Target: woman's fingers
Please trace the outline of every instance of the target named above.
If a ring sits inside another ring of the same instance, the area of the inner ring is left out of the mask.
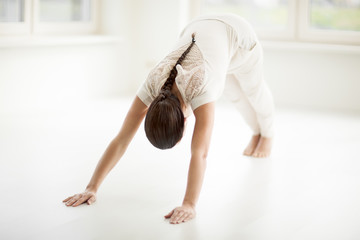
[[[171,212],[164,216],[165,218],[169,218],[173,215],[174,211],[173,209]]]
[[[72,198],[66,202],[66,206],[70,206],[75,202],[77,201],[77,198],[74,197]]]
[[[89,199],[89,196],[83,196],[77,200],[72,206],[75,207],[83,203]]]
[[[170,218],[169,221],[171,224],[177,224],[181,223],[186,222],[194,218],[196,214],[195,211],[194,207],[186,205],[183,205],[183,206],[175,208],[173,211],[166,216],[164,217],[169,218]]]
[[[71,196],[63,200],[63,202],[66,202],[74,196]]]
[[[182,223],[183,221],[183,223],[188,221],[194,218],[194,215],[190,213],[188,213],[184,214],[179,220],[178,223]]]
[[[183,210],[175,210],[173,215],[172,216],[170,220],[170,223],[179,223],[180,220],[185,213]]]
[[[96,201],[96,194],[93,192],[89,191],[85,191],[85,192],[78,194],[76,194],[63,200],[66,206],[71,206],[75,207],[81,204],[86,202],[90,205],[92,203]]]
[[[184,222],[185,222],[185,220],[188,216],[189,214],[188,213],[185,213],[179,218],[178,222],[181,222],[179,223]]]
[[[77,194],[73,196],[66,202],[67,207],[68,206],[71,206],[72,205],[83,196],[81,194]]]

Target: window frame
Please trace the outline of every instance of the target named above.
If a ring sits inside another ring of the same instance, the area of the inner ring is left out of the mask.
[[[354,31],[331,30],[315,29],[311,28],[310,23],[310,0],[289,0],[289,16],[286,29],[282,30],[268,30],[256,29],[257,35],[264,40],[272,40],[302,42],[313,42],[333,44],[356,45],[360,45],[360,32]],[[202,13],[205,5],[205,0],[188,0],[192,18]]]
[[[15,35],[44,35],[65,34],[69,35],[76,34],[82,35],[87,34],[94,34],[98,33],[99,29],[99,0],[92,0],[90,18],[89,22],[42,22],[39,19],[39,0],[24,0],[24,22],[4,22],[0,23],[0,36]]]
[[[31,16],[31,10],[32,6],[31,1],[25,0],[24,1],[24,21],[22,22],[0,22],[0,35],[13,34],[13,35],[22,34],[30,34],[31,32],[32,27]]]
[[[44,22],[39,20],[39,0],[33,0],[33,33],[36,34],[88,34],[97,33],[98,29],[98,10],[99,0],[92,0],[90,11],[90,15],[91,17],[89,22]]]
[[[310,0],[302,1],[298,1],[299,22],[298,29],[298,36],[299,40],[306,41],[328,43],[345,44],[360,45],[360,32],[355,31],[339,30],[335,30],[315,29],[311,28],[310,23]]]
[[[286,28],[282,30],[273,30],[257,29],[256,31],[258,36],[261,38],[269,40],[293,40],[296,35],[296,26],[297,6],[297,0],[289,0],[289,4],[288,9],[289,13],[288,14],[288,20],[286,26]]]

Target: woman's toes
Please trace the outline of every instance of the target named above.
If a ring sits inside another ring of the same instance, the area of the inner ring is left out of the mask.
[[[243,155],[248,156],[252,156],[252,155],[254,152],[258,144],[260,137],[260,135],[253,135],[248,145],[245,149],[243,153]]]
[[[265,158],[269,156],[269,154],[268,153],[260,152],[254,152],[252,156],[252,157],[259,158]]]
[[[265,158],[270,156],[272,145],[272,139],[270,138],[261,137],[253,154],[252,155],[253,157],[260,158]]]
[[[252,155],[252,151],[253,150],[249,149],[246,148],[243,153],[243,155],[247,156],[251,156]]]

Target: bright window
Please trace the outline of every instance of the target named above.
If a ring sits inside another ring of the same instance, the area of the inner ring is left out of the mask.
[[[24,20],[24,0],[0,0],[0,22],[23,22]]]
[[[0,34],[35,34],[39,33],[44,34],[50,34],[54,33],[59,34],[84,34],[95,33],[97,29],[97,10],[98,0],[0,0]]]
[[[297,35],[299,40],[320,42],[333,43],[360,45],[360,0],[304,0],[302,1],[298,0],[298,4],[299,10],[297,26],[298,31]]]
[[[205,13],[210,13],[227,12],[234,13],[238,15],[242,16],[251,22],[253,26],[259,29],[265,29],[269,28],[277,30],[282,30],[286,28],[288,22],[289,14],[288,6],[290,5],[288,0],[281,1],[273,0],[244,0],[240,1],[228,0],[205,0]]]
[[[228,12],[237,14],[247,19],[254,27],[260,38],[265,39],[291,40],[300,41],[308,41],[330,43],[355,44],[360,44],[360,0],[194,0],[202,3],[198,14],[221,13]]]
[[[91,0],[39,0],[39,17],[40,21],[45,22],[87,22],[91,21],[91,16],[90,18],[91,10]]]
[[[248,20],[254,27],[260,37],[271,39],[290,39],[294,34],[293,20],[295,5],[293,0],[203,0],[202,9],[202,14],[219,13],[227,12],[228,13],[233,13],[241,16]]]
[[[309,7],[310,15],[310,22],[311,28],[320,29],[340,30],[351,31],[360,31],[360,0],[350,0],[346,1],[342,0],[331,0],[333,1],[325,0],[312,0]]]
[[[29,0],[0,0],[0,34],[29,34],[31,31],[30,15],[31,5]]]

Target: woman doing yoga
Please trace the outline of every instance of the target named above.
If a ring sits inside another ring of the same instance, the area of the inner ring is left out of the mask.
[[[186,192],[181,206],[175,208],[164,217],[170,219],[170,223],[179,223],[188,221],[195,217],[195,209],[199,196],[203,181],[214,120],[215,102],[223,94],[233,102],[254,134],[244,151],[244,155],[255,157],[266,157],[270,155],[274,132],[273,127],[274,109],[272,96],[264,80],[262,65],[263,56],[261,46],[251,26],[243,19],[236,15],[226,14],[224,15],[209,15],[200,17],[189,23],[181,33],[173,51],[166,56],[149,74],[146,80],[139,89],[120,130],[116,137],[112,140],[99,162],[85,191],[62,200],[66,205],[75,207],[83,203],[92,204],[96,199],[96,193],[103,180],[124,154],[128,146],[144,118],[145,134],[153,146],[162,149],[169,149],[176,145],[182,138],[187,117],[194,113],[195,121],[191,145],[191,155]]]

